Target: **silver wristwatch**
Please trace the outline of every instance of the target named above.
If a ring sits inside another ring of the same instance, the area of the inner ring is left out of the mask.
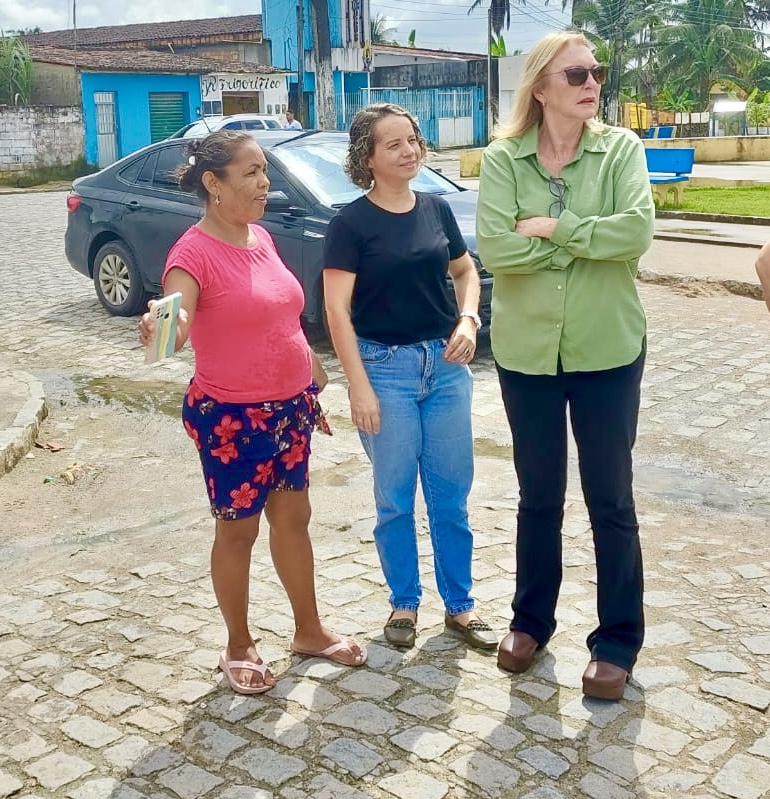
[[[459,318],[467,317],[472,319],[476,327],[477,332],[482,326],[482,323],[480,317],[477,313],[470,311],[463,311],[459,313]]]

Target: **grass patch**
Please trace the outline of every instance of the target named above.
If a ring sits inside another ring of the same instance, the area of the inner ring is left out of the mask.
[[[758,187],[693,187],[684,189],[682,206],[678,209],[668,205],[662,207],[667,210],[675,210],[711,214],[720,214],[736,216],[770,217],[770,185]]]

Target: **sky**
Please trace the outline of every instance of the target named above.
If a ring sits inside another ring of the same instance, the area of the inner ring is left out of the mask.
[[[73,21],[73,3],[76,3],[77,28],[258,13],[262,10],[260,0],[135,0],[127,4],[112,0],[0,0],[0,30],[13,30],[38,26],[45,31],[71,28]],[[487,3],[469,15],[467,11],[473,0],[370,0],[370,14],[383,14],[396,30],[393,39],[406,45],[411,29],[416,31],[415,46],[464,52],[486,52]],[[503,32],[508,54],[519,48],[524,51],[546,32],[563,28],[569,21],[569,6],[563,14],[560,0],[527,0],[526,5],[513,4],[510,30]]]

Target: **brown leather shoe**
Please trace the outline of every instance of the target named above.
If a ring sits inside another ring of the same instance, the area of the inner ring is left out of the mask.
[[[499,644],[497,663],[498,667],[509,672],[518,673],[526,672],[532,664],[539,645],[535,638],[527,633],[516,630],[508,633]]]
[[[622,699],[626,682],[630,679],[630,673],[615,664],[603,661],[591,660],[584,673],[582,679],[583,692],[585,696],[609,700],[618,700]]]

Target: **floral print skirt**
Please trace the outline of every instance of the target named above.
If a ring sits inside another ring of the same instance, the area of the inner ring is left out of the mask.
[[[317,398],[318,388],[314,382],[302,393],[290,399],[255,403],[235,403],[219,402],[206,394],[192,380],[184,396],[182,418],[186,431],[199,451],[213,516],[218,519],[233,520],[259,514],[263,509],[271,490],[301,491],[307,488],[309,482],[308,467],[311,433],[316,428],[331,434]]]

